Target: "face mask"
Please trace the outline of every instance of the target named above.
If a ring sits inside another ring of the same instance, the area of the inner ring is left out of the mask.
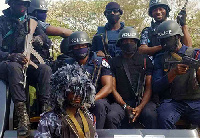
[[[41,21],[45,22],[47,15],[46,13],[42,13],[38,12],[37,15],[37,19]]]
[[[179,41],[179,39],[175,37],[170,37],[166,39],[161,39],[161,45],[163,49],[164,50],[170,52],[175,52],[177,47],[178,47]]]
[[[18,18],[19,18],[25,15],[26,11],[27,11],[27,7],[26,7],[22,5],[13,5],[11,9],[12,9],[12,13]]]
[[[120,15],[109,14],[105,17],[107,17],[108,23],[113,24],[117,23],[120,18]]]
[[[88,48],[86,47],[87,48],[73,49],[73,53],[76,58],[79,59],[84,59],[88,54]]]
[[[137,48],[137,44],[134,44],[129,43],[125,44],[122,44],[121,47],[122,51],[128,54],[134,54],[136,52]]]

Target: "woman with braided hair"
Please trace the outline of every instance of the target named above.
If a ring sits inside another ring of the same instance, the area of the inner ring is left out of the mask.
[[[52,75],[51,80],[51,96],[49,102],[52,108],[52,111],[48,112],[42,114],[35,137],[51,137],[56,138],[54,137],[73,138],[90,138],[98,136],[96,135],[93,119],[94,121],[93,116],[87,111],[86,105],[92,105],[94,102],[95,93],[95,88],[88,77],[88,74],[77,64],[67,65],[59,69]]]

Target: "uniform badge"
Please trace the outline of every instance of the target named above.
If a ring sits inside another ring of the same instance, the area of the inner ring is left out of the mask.
[[[104,58],[102,61],[102,66],[108,68],[110,68],[110,66],[106,60]]]

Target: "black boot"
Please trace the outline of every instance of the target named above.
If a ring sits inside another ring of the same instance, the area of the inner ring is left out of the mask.
[[[27,111],[26,104],[23,102],[19,102],[15,104],[16,114],[17,112],[18,123],[19,121],[18,125],[18,129],[17,130],[18,136],[21,136],[25,137],[29,136],[29,126],[30,122],[29,121],[29,117],[27,113]]]

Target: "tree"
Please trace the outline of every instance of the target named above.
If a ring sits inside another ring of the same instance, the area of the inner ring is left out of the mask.
[[[106,6],[109,1],[101,0],[64,0],[56,2],[49,4],[49,9],[47,21],[53,25],[65,27],[71,29],[75,31],[84,31],[88,33],[91,39],[95,34],[98,26],[104,26],[107,21],[104,15],[104,11]],[[116,0],[116,2],[120,4],[124,13],[121,17],[121,20],[125,22],[126,26],[134,26],[140,33],[145,26],[150,26],[151,19],[148,14],[149,1],[145,0]],[[193,0],[193,1],[188,2],[187,9],[187,21],[191,34],[193,41],[194,46],[198,46],[200,40],[199,37],[199,28],[200,24],[198,20],[200,16],[200,11],[195,9],[196,5],[197,5],[197,1]],[[170,19],[175,20],[178,13],[184,5],[186,0],[168,0],[172,10],[170,13]],[[62,39],[57,37],[52,37],[55,47],[57,53],[59,48],[59,44]]]

